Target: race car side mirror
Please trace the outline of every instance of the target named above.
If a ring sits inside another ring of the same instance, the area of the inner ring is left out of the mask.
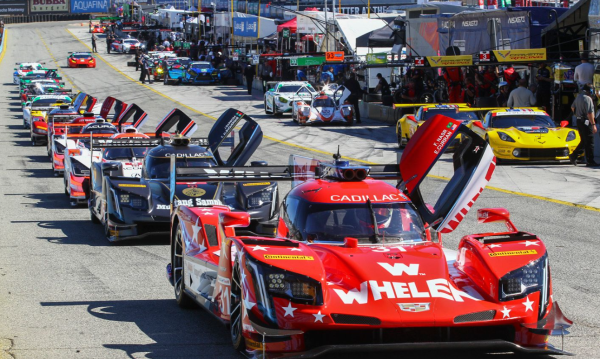
[[[569,122],[567,121],[561,121],[560,123],[560,127],[563,128],[567,127],[569,124]]]
[[[220,223],[225,227],[248,227],[250,224],[250,217],[249,213],[245,212],[225,212],[220,214]]]
[[[106,176],[111,176],[111,173],[114,171],[118,171],[119,169],[119,165],[115,163],[102,163],[101,167],[103,175]]]
[[[275,92],[275,89],[272,88],[267,91],[271,92]]]
[[[504,222],[509,232],[518,232],[515,226],[510,219],[510,214],[508,210],[504,208],[483,208],[477,210],[477,217],[478,223],[483,223]]]

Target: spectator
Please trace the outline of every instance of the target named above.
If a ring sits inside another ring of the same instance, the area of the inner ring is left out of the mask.
[[[586,84],[591,86],[593,83],[594,69],[594,65],[588,62],[588,54],[584,53],[581,57],[581,64],[576,67],[574,73],[574,79],[578,84],[581,89]]]
[[[250,61],[244,69],[244,73],[243,73],[246,80],[248,95],[252,95],[252,86],[253,80],[256,74],[255,67],[256,66],[252,65]]]
[[[360,114],[359,101],[362,95],[362,90],[359,83],[356,79],[355,73],[350,73],[348,80],[345,81],[344,86],[352,93],[348,96],[347,101],[354,106],[356,122],[361,124],[361,118]]]
[[[466,79],[465,88],[464,87],[462,96],[463,98],[462,102],[468,103],[470,105],[474,105],[475,101],[475,98],[477,93],[475,85],[474,86],[473,81],[471,78],[467,77]],[[488,96],[485,97],[489,97],[489,94]]]
[[[507,81],[503,81],[499,83],[499,91],[496,97],[497,106],[502,107],[507,107],[507,104],[510,92],[509,89]]]
[[[590,96],[591,87],[586,84],[584,84],[581,91],[572,104],[571,108],[577,119],[577,126],[581,140],[578,146],[569,157],[569,159],[574,166],[581,152],[585,152],[586,162],[586,167],[594,167],[599,166],[594,159],[594,135],[597,131],[594,116],[594,107],[593,102]]]
[[[511,92],[508,99],[507,103],[508,107],[530,107],[534,106],[536,102],[535,98],[533,94],[527,87],[527,80],[521,79],[519,82],[519,87]]]
[[[379,79],[379,82],[375,89],[376,93],[380,91],[381,91],[382,96],[390,96],[391,92],[389,84],[385,78],[383,77],[381,73],[379,73],[375,76]]]
[[[539,66],[536,77],[537,81],[538,89],[536,93],[536,102],[538,106],[542,106],[546,111],[550,111],[551,89],[553,81],[551,77],[551,73],[547,66],[545,62],[539,63]]]

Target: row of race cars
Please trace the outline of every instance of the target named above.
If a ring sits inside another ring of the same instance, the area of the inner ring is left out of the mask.
[[[31,129],[37,128],[35,145],[46,144],[52,168],[65,181],[65,192],[73,205],[87,204],[92,222],[101,224],[109,241],[140,240],[151,233],[169,237],[171,258],[166,269],[178,306],[200,305],[229,327],[233,347],[248,357],[312,357],[335,351],[442,349],[475,349],[494,352],[512,351],[534,354],[569,354],[548,344],[549,335],[565,335],[571,324],[553,298],[548,254],[544,244],[536,235],[517,230],[505,208],[478,209],[479,223],[505,222],[506,232],[465,235],[456,251],[443,246],[442,236],[452,232],[466,215],[494,173],[496,159],[489,144],[463,121],[438,113],[419,127],[405,148],[399,164],[356,166],[336,155],[332,162],[291,155],[287,165],[273,165],[258,159],[245,166],[260,145],[263,135],[259,124],[243,112],[230,108],[219,117],[205,139],[192,137],[198,125],[180,109],[171,110],[151,133],[141,131],[149,115],[139,106],[108,97],[95,115],[96,97],[83,93],[72,96],[56,94],[28,96]],[[443,189],[434,205],[426,203],[428,173],[448,159],[452,164],[450,180],[437,182]],[[292,182],[292,190],[279,201],[280,181]]]
[[[580,142],[579,132],[569,127],[569,121],[562,121],[558,127],[549,115],[542,108],[476,108],[463,103],[453,104],[424,104],[396,104],[394,108],[401,108],[405,114],[397,120],[396,131],[398,146],[404,148],[420,126],[429,119],[441,114],[462,122],[490,144],[494,154],[499,160],[516,161],[529,161],[568,160]],[[264,96],[264,109],[266,114],[280,115],[290,113],[293,121],[301,125],[318,125],[322,124],[345,125],[352,125],[355,117],[355,109],[347,100],[351,93],[343,86],[325,86],[322,91],[317,91],[310,83],[302,81],[269,82],[269,89]]]

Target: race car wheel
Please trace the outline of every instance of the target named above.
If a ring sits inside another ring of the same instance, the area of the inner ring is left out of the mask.
[[[264,104],[265,114],[272,114],[273,112],[268,110],[267,108],[267,104],[266,100],[264,100]]]
[[[168,75],[165,75],[163,80],[163,84],[166,85],[168,85],[169,84],[168,79]]]
[[[184,308],[189,308],[193,307],[193,301],[185,292],[185,273],[183,255],[184,257],[183,245],[183,241],[181,227],[182,226],[178,225],[174,240],[174,246],[172,256],[172,266],[175,298],[179,307]]]
[[[405,147],[403,143],[403,138],[401,129],[398,129],[397,140],[399,148],[401,149]]]
[[[239,259],[236,259],[232,272],[232,274],[230,304],[230,331],[232,343],[235,350],[242,352],[245,350],[245,341],[243,335],[243,310],[242,305],[243,301],[242,294],[242,280]]]
[[[92,223],[94,224],[98,224],[102,223],[100,221],[93,212],[93,211],[90,207],[90,218]]]

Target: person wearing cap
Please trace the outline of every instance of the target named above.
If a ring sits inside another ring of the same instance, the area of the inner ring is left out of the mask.
[[[584,53],[581,57],[581,64],[576,67],[574,73],[574,81],[576,81],[581,89],[585,85],[592,85],[593,83],[594,69],[594,65],[588,62],[588,54]]]
[[[508,107],[531,107],[536,104],[536,100],[531,90],[527,89],[527,80],[521,79],[519,82],[519,87],[511,92],[508,99],[507,103]]]
[[[536,94],[536,101],[538,106],[542,106],[546,111],[550,111],[551,89],[553,81],[551,77],[551,71],[547,67],[546,62],[541,62],[538,66],[537,76],[536,76],[538,88]]]
[[[507,107],[508,98],[510,93],[508,83],[505,81],[503,81],[499,83],[499,91],[496,97],[497,106],[502,107]]]
[[[569,157],[572,164],[576,166],[577,164],[577,158],[582,154],[580,153],[585,152],[586,162],[586,167],[594,167],[599,166],[594,159],[594,135],[597,131],[594,115],[594,107],[592,99],[590,96],[591,87],[585,84],[579,94],[574,101],[571,108],[577,119],[577,127],[581,140],[578,146]]]
[[[390,96],[391,92],[389,84],[385,78],[383,77],[381,73],[379,73],[375,76],[379,79],[379,82],[375,89],[375,93],[381,91],[382,96]]]

